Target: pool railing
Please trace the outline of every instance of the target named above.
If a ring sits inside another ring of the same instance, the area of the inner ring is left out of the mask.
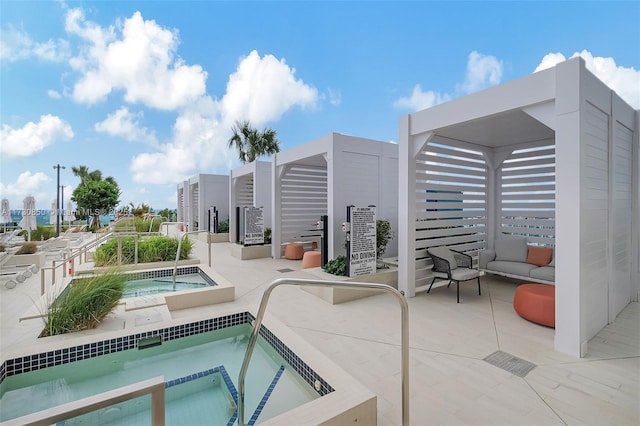
[[[153,426],[165,426],[165,381],[163,376],[158,376],[151,379],[142,381],[68,403],[0,423],[0,426],[14,426],[23,425],[46,426],[60,422],[117,404],[149,394],[151,395],[151,417]]]

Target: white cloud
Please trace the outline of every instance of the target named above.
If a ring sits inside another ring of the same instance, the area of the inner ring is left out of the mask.
[[[47,92],[47,94],[50,98],[55,99],[61,99],[62,97],[62,95],[58,92],[54,90],[50,89]]]
[[[227,141],[230,134],[230,128],[221,124],[217,105],[210,97],[203,97],[180,114],[174,123],[172,141],[159,147],[158,151],[151,153],[143,153],[133,158],[130,168],[134,182],[143,183],[153,183],[158,184],[179,182],[198,172],[215,173],[227,173],[235,159],[236,154],[227,147]]]
[[[15,62],[21,60],[25,60],[34,57],[41,60],[51,62],[60,62],[68,58],[70,54],[69,45],[67,41],[62,39],[55,41],[51,39],[45,42],[36,42],[32,40],[28,34],[17,29],[12,26],[8,26],[8,29],[0,29],[0,60],[8,62]]]
[[[40,119],[37,123],[29,122],[21,128],[15,129],[4,123],[0,132],[0,153],[9,157],[26,157],[42,150],[46,147],[60,140],[64,141],[72,139],[74,134],[70,125],[56,116],[48,114],[40,117]]]
[[[465,95],[499,84],[501,81],[503,70],[503,63],[493,56],[481,54],[473,50],[468,57],[465,79],[463,83],[457,84],[455,89],[454,94],[444,93],[433,91],[424,91],[419,83],[415,85],[410,96],[400,98],[393,102],[394,107],[400,109],[407,109],[415,111],[428,108],[450,100],[461,95]]]
[[[156,146],[157,140],[154,132],[145,127],[140,127],[139,120],[145,114],[141,111],[135,114],[131,113],[127,107],[122,107],[110,115],[103,121],[95,124],[94,128],[97,132],[101,132],[123,138],[128,141],[133,142],[140,142]]]
[[[278,120],[287,110],[296,106],[310,107],[315,105],[319,97],[316,89],[294,78],[295,70],[286,65],[285,60],[278,60],[270,54],[261,58],[256,51],[252,51],[248,56],[242,59],[236,71],[230,75],[226,93],[220,102],[216,102],[207,95],[183,109],[174,123],[172,141],[161,146],[157,152],[140,154],[132,160],[130,168],[134,181],[142,183],[173,183],[181,181],[195,173],[205,171],[209,173],[226,173],[237,161],[237,153],[226,146],[231,133],[231,127],[236,120],[250,120],[253,126],[259,127],[270,121]]]
[[[591,52],[584,50],[583,51],[574,53],[571,58],[579,56],[585,60],[586,68],[588,69],[634,108],[640,108],[640,70],[636,70],[632,67],[618,66],[613,58],[609,57],[594,57]],[[545,55],[534,71],[535,72],[552,67],[568,59],[561,53],[550,53]]]
[[[473,93],[498,84],[501,82],[503,70],[503,62],[490,55],[483,55],[475,51],[469,54],[465,79],[461,86],[458,88],[460,92],[467,94]]]
[[[125,101],[132,103],[141,103],[150,107],[162,110],[174,110],[187,104],[204,95],[207,73],[198,65],[188,66],[175,54],[179,43],[177,31],[162,28],[152,20],[144,20],[140,12],[136,12],[115,27],[103,28],[96,24],[86,20],[81,9],[72,9],[67,12],[66,31],[88,42],[79,55],[70,60],[71,67],[82,74],[73,89],[73,98],[78,102],[92,104],[104,100],[113,90],[123,90]]]
[[[450,99],[449,95],[431,91],[423,91],[421,85],[418,84],[414,86],[412,93],[409,97],[401,97],[392,104],[395,108],[412,110],[416,111],[428,108],[437,104],[448,101]]]
[[[15,182],[7,184],[0,182],[0,197],[9,199],[11,210],[18,210],[22,208],[24,198],[28,195],[33,195],[36,200],[36,208],[49,209],[49,200],[55,196],[55,182],[48,176],[41,172],[33,173],[26,171],[19,175]],[[45,188],[50,190],[45,192]]]
[[[227,84],[226,93],[221,102],[223,121],[230,123],[239,119],[245,119],[250,121],[255,125],[260,126],[270,121],[276,121],[289,109],[295,106],[308,107],[314,107],[318,99],[318,92],[316,88],[306,85],[301,79],[295,80],[295,69],[288,66],[284,59],[279,60],[268,54],[262,57],[254,50],[247,56],[241,59],[236,71],[231,74]]]

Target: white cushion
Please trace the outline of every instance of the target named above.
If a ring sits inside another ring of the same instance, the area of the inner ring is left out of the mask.
[[[478,270],[466,268],[459,268],[452,271],[451,274],[453,280],[460,281],[464,281],[477,278],[479,274]]]
[[[448,248],[444,246],[439,247],[433,247],[428,249],[428,252],[436,256],[448,261],[451,270],[458,268],[455,258],[454,253]]]
[[[507,239],[495,240],[496,261],[502,261],[525,262],[526,264],[528,251],[526,238],[511,238]]]

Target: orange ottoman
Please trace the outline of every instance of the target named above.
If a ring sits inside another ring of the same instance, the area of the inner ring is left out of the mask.
[[[290,243],[285,246],[285,250],[284,257],[291,260],[299,260],[303,258],[304,253],[304,249],[302,244],[298,243]]]
[[[308,251],[304,253],[302,261],[302,268],[304,269],[308,268],[321,267],[321,252],[317,251]]]
[[[555,286],[544,284],[523,284],[517,287],[514,297],[513,305],[516,312],[522,317],[532,322],[550,327],[555,328]]]

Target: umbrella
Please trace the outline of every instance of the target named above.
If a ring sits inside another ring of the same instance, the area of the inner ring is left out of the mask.
[[[71,222],[75,221],[77,219],[76,218],[73,211],[74,207],[72,202],[68,201],[66,205],[67,207],[65,211],[64,212],[64,220],[68,221],[69,223],[69,227],[71,226]]]
[[[28,232],[28,241],[31,241],[31,231],[37,229],[36,214],[35,204],[35,200],[33,196],[27,196],[23,201],[23,205],[22,218],[19,224],[19,227]]]
[[[11,223],[12,221],[8,199],[4,198],[1,203],[0,222],[4,224],[4,230],[6,233],[6,225],[7,223]]]
[[[57,214],[56,216],[57,209],[56,204],[56,200],[53,200],[51,205],[50,216],[50,222],[49,220],[50,225],[56,225],[57,221]]]

